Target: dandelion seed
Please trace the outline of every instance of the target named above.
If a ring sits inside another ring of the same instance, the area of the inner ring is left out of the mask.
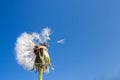
[[[62,40],[58,40],[57,43],[64,43],[64,39],[60,39]]]

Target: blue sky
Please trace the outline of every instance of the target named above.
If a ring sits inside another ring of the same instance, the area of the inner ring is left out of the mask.
[[[37,80],[37,74],[38,73],[25,70],[19,65],[17,63],[14,50],[16,39],[22,32],[31,32],[35,31],[38,32],[43,28],[47,26],[51,28],[52,30],[51,41],[49,51],[50,57],[51,55],[51,60],[54,66],[55,70],[50,72],[51,73],[43,75],[43,80],[120,80],[120,24],[120,1],[118,0],[33,0],[1,0],[0,3],[0,38],[1,36],[0,43],[0,49],[1,53],[0,60],[0,76],[1,74],[0,80]],[[62,38],[66,39],[64,44],[53,44],[51,43],[55,41],[60,39]]]

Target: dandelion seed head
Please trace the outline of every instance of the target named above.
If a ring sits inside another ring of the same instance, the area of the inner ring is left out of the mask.
[[[36,56],[34,52],[34,48],[36,45],[40,45],[41,43],[44,44],[42,43],[47,43],[48,39],[49,41],[50,39],[49,35],[50,37],[50,31],[52,31],[48,28],[47,28],[43,29],[43,30],[41,34],[35,32],[31,33],[23,32],[25,33],[23,33],[17,38],[16,43],[15,49],[16,53],[16,59],[18,62],[18,64],[22,65],[25,69],[32,70],[34,66],[34,63]],[[48,58],[49,56],[48,52],[45,52],[45,54]]]

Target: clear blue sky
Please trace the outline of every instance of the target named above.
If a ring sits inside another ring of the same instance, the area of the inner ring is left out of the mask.
[[[36,31],[37,32],[41,30],[43,28],[47,26],[51,28],[53,32],[51,36],[51,42],[53,42],[59,39],[64,38],[65,38],[65,43],[60,45],[51,43],[50,46],[49,51],[53,65],[54,65],[55,71],[51,71],[49,74],[45,74],[43,80],[120,80],[120,1],[118,0],[1,0],[0,3],[0,59],[0,80],[37,80],[37,74],[36,72],[32,72],[25,70],[19,65],[18,65],[16,60],[15,59],[15,54],[14,50],[16,39],[21,33],[25,31],[30,32]]]

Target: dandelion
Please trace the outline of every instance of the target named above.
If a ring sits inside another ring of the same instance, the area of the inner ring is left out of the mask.
[[[45,28],[45,30],[44,28],[41,34],[35,33],[37,32],[29,33],[25,32],[20,35],[21,36],[17,38],[15,49],[16,53],[16,58],[19,64],[23,66],[24,68],[32,71],[36,70],[38,73],[38,80],[42,80],[42,74],[44,73],[48,73],[49,71],[49,66],[52,70],[53,69],[52,65],[50,61],[50,57],[48,53],[47,44],[47,40],[50,40],[49,36],[50,34],[50,30],[49,28]]]

